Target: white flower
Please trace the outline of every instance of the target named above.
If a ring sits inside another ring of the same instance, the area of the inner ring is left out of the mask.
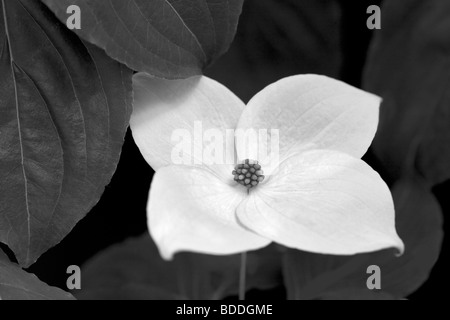
[[[175,81],[156,79],[140,72],[133,77],[135,99],[131,125],[134,139],[145,159],[156,172],[150,190],[147,210],[149,230],[163,257],[169,260],[177,251],[192,251],[213,254],[229,254],[262,248],[273,241],[285,246],[318,253],[345,255],[396,247],[401,253],[405,246],[396,233],[394,207],[390,191],[378,174],[360,159],[367,150],[375,134],[378,122],[380,98],[328,77],[315,75],[301,75],[285,78],[263,89],[247,105],[221,84],[204,76]],[[195,121],[201,121],[204,129],[279,129],[279,167],[266,179],[247,193],[247,189],[233,180],[233,164],[216,164],[174,165],[170,159],[175,143],[171,138],[174,130],[185,129],[193,132]]]

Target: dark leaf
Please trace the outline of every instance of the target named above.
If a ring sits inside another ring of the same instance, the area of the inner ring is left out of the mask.
[[[44,252],[59,242],[94,205],[99,199],[105,186],[110,180],[118,161],[131,110],[131,71],[109,58],[100,50],[91,45],[85,44],[59,22],[44,4],[33,0],[7,0],[0,3],[0,201],[0,241],[9,245],[22,266],[29,266]]]
[[[225,256],[215,256],[203,254],[185,253],[179,253],[175,258],[178,273],[182,278],[183,285],[185,288],[185,294],[191,299],[221,299],[227,296],[238,294],[239,282],[239,273],[241,262],[241,254]],[[248,290],[255,289],[264,290],[273,288],[282,283],[281,272],[281,255],[274,244],[265,248],[247,253],[246,285]]]
[[[0,250],[0,300],[72,300],[74,299],[72,295],[58,288],[49,286],[40,280],[34,275],[26,272],[17,265],[9,261],[6,255]]]
[[[167,78],[184,78],[202,73],[203,69],[227,50],[234,36],[242,6],[243,0],[122,0],[100,1],[78,0],[43,0],[65,24],[70,15],[65,12],[70,5],[78,5],[81,10],[81,30],[73,30],[84,39],[104,49],[110,56],[137,71],[143,71],[158,77]]]
[[[395,257],[393,250],[384,250],[372,253],[355,255],[350,257],[342,256],[322,255],[294,250],[288,250],[284,257],[284,272],[285,282],[288,292],[288,299],[324,299],[328,298],[353,299],[396,299],[403,298],[417,289],[425,282],[438,257],[443,236],[441,210],[435,198],[427,189],[416,182],[408,181],[401,181],[395,185],[393,192],[396,209],[396,224],[399,235],[405,243],[406,249],[402,257]],[[371,273],[367,274],[367,268],[371,265],[376,265],[380,267],[381,273],[381,290],[370,291],[367,287],[366,282]]]
[[[188,253],[181,253],[176,255],[173,261],[165,261],[160,257],[157,249],[150,237],[147,234],[138,238],[131,239],[122,244],[115,245],[92,259],[82,268],[83,284],[81,292],[76,296],[80,299],[220,299],[238,292],[238,285],[240,262],[240,255],[216,256]],[[281,284],[280,253],[272,246],[267,248],[249,253],[247,263],[247,289],[268,289]]]
[[[409,0],[403,1],[387,0],[383,2],[382,29],[377,32],[371,50],[365,75],[365,89],[380,95],[384,99],[381,109],[379,130],[373,144],[373,149],[382,162],[387,165],[391,178],[398,179],[402,174],[417,170],[433,184],[444,181],[450,177],[450,40],[450,2],[438,0],[423,1],[419,0]]]
[[[229,51],[215,64],[207,70],[207,74],[227,86],[245,102],[266,86],[284,77],[296,74],[307,73],[314,73],[337,77],[341,67],[342,57],[340,37],[341,13],[338,1],[332,0],[263,0],[245,0],[236,38]]]

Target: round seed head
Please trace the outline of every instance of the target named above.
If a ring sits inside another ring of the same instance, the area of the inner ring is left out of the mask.
[[[242,162],[244,163],[237,164],[232,172],[235,181],[244,186],[248,189],[255,187],[264,180],[264,176],[261,167],[256,160],[247,159]]]

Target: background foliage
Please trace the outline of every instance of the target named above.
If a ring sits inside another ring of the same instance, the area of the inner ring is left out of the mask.
[[[144,71],[165,78],[180,78],[203,72],[222,83],[246,101],[265,86],[285,76],[301,73],[326,74],[380,95],[384,98],[381,109],[379,130],[371,148],[364,158],[391,185],[397,212],[398,232],[408,247],[405,255],[396,259],[389,250],[350,257],[320,255],[272,246],[249,255],[248,298],[293,299],[396,299],[405,297],[439,299],[447,266],[441,257],[448,256],[448,243],[443,238],[443,215],[448,213],[450,137],[449,64],[450,6],[446,1],[394,0],[377,1],[327,0],[255,0],[113,1],[109,2],[80,0],[69,1],[82,7],[83,26],[77,35],[66,28],[43,3],[33,0],[2,0],[1,4],[0,35],[0,241],[9,246],[0,244],[0,263],[0,294],[2,298],[32,298],[63,299],[71,296],[44,283],[65,289],[67,265],[82,265],[82,290],[73,292],[79,299],[107,299],[233,298],[237,291],[239,256],[216,257],[187,253],[179,254],[173,262],[162,261],[146,232],[145,207],[153,171],[143,160],[128,131],[119,157],[131,107],[131,70]],[[380,264],[382,272],[382,291],[369,293],[365,286],[367,265]],[[367,6],[380,3],[382,10],[382,30],[366,29]],[[68,1],[42,0],[63,21]],[[228,52],[219,59],[231,43],[242,5],[236,36]],[[28,268],[26,273],[15,262]]]

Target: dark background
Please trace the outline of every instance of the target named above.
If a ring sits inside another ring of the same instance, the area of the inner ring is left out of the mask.
[[[370,40],[378,30],[366,29],[366,10],[369,5],[375,4],[380,5],[380,1],[365,1],[344,0],[340,1],[254,0],[246,0],[235,40],[230,51],[217,62],[207,71],[208,75],[221,82],[246,101],[265,86],[285,76],[301,73],[317,73],[326,74],[340,79],[360,88],[363,69]],[[81,265],[91,257],[110,245],[146,232],[146,215],[145,210],[150,183],[154,172],[142,158],[128,130],[119,164],[115,174],[99,202],[61,243],[44,254],[28,271],[35,273],[40,279],[51,285],[65,288],[67,276],[66,270],[69,265]],[[411,295],[409,299],[439,299],[444,289],[448,264],[443,259],[449,255],[449,242],[445,237],[441,255],[428,280],[420,289]],[[450,181],[433,188],[442,208],[444,218],[450,211],[450,202],[447,197],[450,193]],[[251,292],[248,298],[259,298],[280,299],[284,298],[284,289],[280,287],[268,292]],[[369,151],[364,159],[377,170],[381,169]],[[446,231],[449,224],[444,222]]]

